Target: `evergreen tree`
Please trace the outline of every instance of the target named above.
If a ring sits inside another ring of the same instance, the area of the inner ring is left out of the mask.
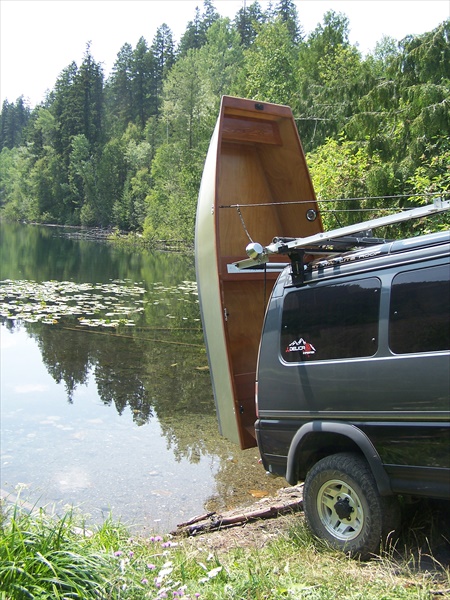
[[[203,5],[203,10],[201,24],[201,29],[203,33],[203,39],[205,43],[206,41],[207,35],[210,28],[220,17],[219,13],[218,13],[213,4],[212,0],[204,0]]]
[[[129,122],[132,122],[134,114],[133,81],[133,50],[131,44],[127,43],[122,46],[119,52],[113,67],[111,76],[108,81],[105,89],[108,115],[112,131],[119,133],[125,130]]]
[[[56,82],[54,93],[54,99],[51,106],[52,113],[57,123],[57,129],[55,143],[55,149],[57,154],[61,156],[66,164],[68,164],[72,138],[82,132],[83,124],[82,116],[83,100],[75,92],[76,77],[78,73],[78,68],[75,62],[73,62],[62,71]]]
[[[103,99],[103,71],[100,64],[95,62],[90,52],[90,45],[88,43],[85,54],[76,79],[76,85],[78,92],[83,97],[82,110],[83,118],[82,127],[82,131],[91,145],[96,146],[102,141],[103,131],[103,112],[104,108]]]
[[[255,39],[259,28],[265,21],[265,17],[258,0],[255,0],[251,5],[247,7],[244,1],[244,7],[238,10],[234,20],[234,25],[240,37],[241,43],[244,48],[249,48]]]
[[[134,102],[134,121],[143,129],[148,118],[152,115],[156,114],[157,110],[156,84],[155,71],[155,62],[153,54],[147,45],[145,39],[141,37],[133,53],[132,70],[132,86]]]
[[[200,48],[203,42],[203,33],[201,25],[201,19],[199,7],[196,7],[194,21],[189,21],[185,31],[181,38],[177,53],[179,57],[184,57],[191,50]]]
[[[158,28],[152,43],[151,49],[154,59],[154,71],[155,83],[154,81],[155,94],[157,99],[156,112],[159,113],[160,106],[162,98],[163,83],[165,78],[173,65],[175,61],[174,45],[172,33],[169,27],[165,23],[162,26]]]
[[[24,131],[30,118],[30,109],[26,105],[22,96],[17,99],[15,103],[9,103],[8,100],[4,100],[0,116],[0,152],[4,147],[11,149],[22,144]]]
[[[279,0],[275,8],[274,13],[276,17],[280,18],[282,22],[286,24],[291,38],[292,42],[296,43],[300,40],[301,34],[301,29],[298,20],[298,15],[296,7],[292,0]]]
[[[0,204],[2,213],[8,217],[58,223],[112,226],[144,232],[147,237],[192,240],[196,201],[205,156],[223,93],[291,105],[305,150],[313,152],[308,156],[320,197],[409,194],[444,193],[448,188],[448,166],[450,130],[450,20],[422,36],[408,36],[399,43],[384,37],[366,60],[348,40],[349,24],[347,16],[330,11],[306,40],[299,39],[298,21],[294,3],[289,0],[275,2],[263,13],[257,0],[239,10],[233,22],[219,17],[211,1],[206,0],[187,27],[177,57],[174,53],[171,30],[164,24],[158,28],[150,48],[142,37],[134,50],[129,43],[121,47],[104,91],[102,69],[91,57],[89,44],[79,69],[74,62],[62,71],[45,102],[31,112],[21,98],[14,103],[4,102],[0,116]],[[356,210],[369,206],[363,203],[353,204]]]
[[[54,97],[51,107],[51,111],[57,122],[57,130],[55,144],[55,148],[58,154],[62,156],[66,165],[68,165],[72,141],[74,137],[81,134],[85,135],[89,142],[95,146],[99,145],[102,139],[103,133],[103,72],[101,66],[93,60],[88,44],[80,70],[74,61],[62,72],[56,83]]]
[[[418,36],[409,36],[400,43],[398,53],[392,56],[382,77],[361,98],[358,110],[349,123],[346,129],[348,134],[352,139],[369,140],[369,147],[372,152],[379,152],[384,162],[391,162],[394,166],[397,179],[402,186],[421,162],[425,152],[431,160],[430,150],[434,145],[434,141],[450,135],[450,43],[450,19],[431,32]],[[439,152],[439,146],[435,146],[432,155]]]
[[[196,6],[194,20],[188,23],[186,30],[181,39],[177,54],[181,57],[186,56],[189,50],[198,49],[202,47],[207,41],[207,34],[209,29],[220,17],[211,0],[204,0],[203,5],[203,14],[200,13],[200,9]]]

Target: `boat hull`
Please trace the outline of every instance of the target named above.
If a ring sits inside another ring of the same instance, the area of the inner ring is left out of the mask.
[[[257,357],[266,304],[277,276],[270,268],[256,272],[248,271],[234,272],[230,265],[246,257],[245,249],[250,240],[266,245],[275,237],[302,237],[323,231],[311,180],[293,116],[289,107],[226,96],[222,98],[220,112],[206,158],[198,200],[195,239],[196,272],[202,321],[220,433],[245,449],[255,445],[254,423],[256,419],[255,380]],[[288,258],[278,257],[277,262],[287,262]],[[318,216],[311,220],[311,214]]]

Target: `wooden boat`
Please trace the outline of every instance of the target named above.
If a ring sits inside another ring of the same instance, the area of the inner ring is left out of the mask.
[[[255,446],[254,423],[256,419],[255,394],[255,376],[258,350],[266,304],[277,275],[270,267],[257,272],[248,271],[234,272],[230,265],[246,257],[245,249],[250,240],[266,245],[275,237],[291,237],[308,236],[323,231],[314,192],[294,118],[290,107],[226,96],[222,98],[220,112],[205,163],[198,201],[195,240],[196,271],[202,320],[220,433],[244,448]],[[277,262],[288,261],[287,257],[276,258]]]

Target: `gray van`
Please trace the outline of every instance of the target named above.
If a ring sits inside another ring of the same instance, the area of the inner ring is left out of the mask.
[[[382,540],[399,525],[398,495],[450,499],[450,231],[403,240],[373,244],[365,248],[336,254],[296,267],[295,251],[290,253],[293,264],[282,271],[273,289],[266,314],[259,351],[256,388],[257,416],[255,427],[259,449],[266,471],[285,477],[292,486],[304,480],[304,509],[307,522],[313,532],[336,547],[364,558],[378,551]]]

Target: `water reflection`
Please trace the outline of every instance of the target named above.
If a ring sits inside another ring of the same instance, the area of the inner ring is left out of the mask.
[[[195,390],[198,382],[205,383],[208,378],[201,376],[195,366],[205,364],[205,358],[198,321],[198,311],[195,296],[191,294],[191,300],[179,307],[179,298],[172,297],[170,308],[165,302],[163,313],[170,309],[171,325],[164,328],[153,328],[149,325],[155,317],[155,306],[148,300],[144,315],[139,315],[133,328],[118,326],[113,332],[101,326],[94,328],[80,324],[85,318],[63,317],[53,324],[25,322],[1,318],[12,333],[18,326],[36,341],[41,353],[42,361],[55,382],[64,384],[69,402],[73,402],[74,391],[81,385],[86,384],[88,374],[92,371],[100,398],[105,404],[115,406],[119,414],[123,413],[125,406],[131,408],[137,424],[144,424],[153,413],[152,404],[156,398],[164,413],[164,400],[169,400],[172,412],[181,404],[195,411],[196,404],[185,400],[190,394],[210,396],[207,389]],[[159,322],[168,321],[168,313],[160,316]],[[180,318],[185,325],[180,326]],[[161,312],[159,306],[156,312]]]
[[[12,491],[18,483],[24,483],[31,498],[40,502],[80,503],[95,516],[111,509],[118,516],[154,527],[156,519],[164,529],[203,511],[205,505],[222,508],[250,498],[249,490],[263,488],[271,491],[283,483],[269,481],[257,463],[257,451],[242,452],[219,436],[199,319],[198,301],[192,286],[194,267],[192,256],[134,252],[94,243],[60,237],[54,228],[0,224],[1,279],[41,282],[56,280],[82,284],[118,281],[137,283],[145,288],[142,311],[131,315],[135,326],[93,327],[80,324],[79,316],[63,316],[53,325],[2,317],[2,486]]]

